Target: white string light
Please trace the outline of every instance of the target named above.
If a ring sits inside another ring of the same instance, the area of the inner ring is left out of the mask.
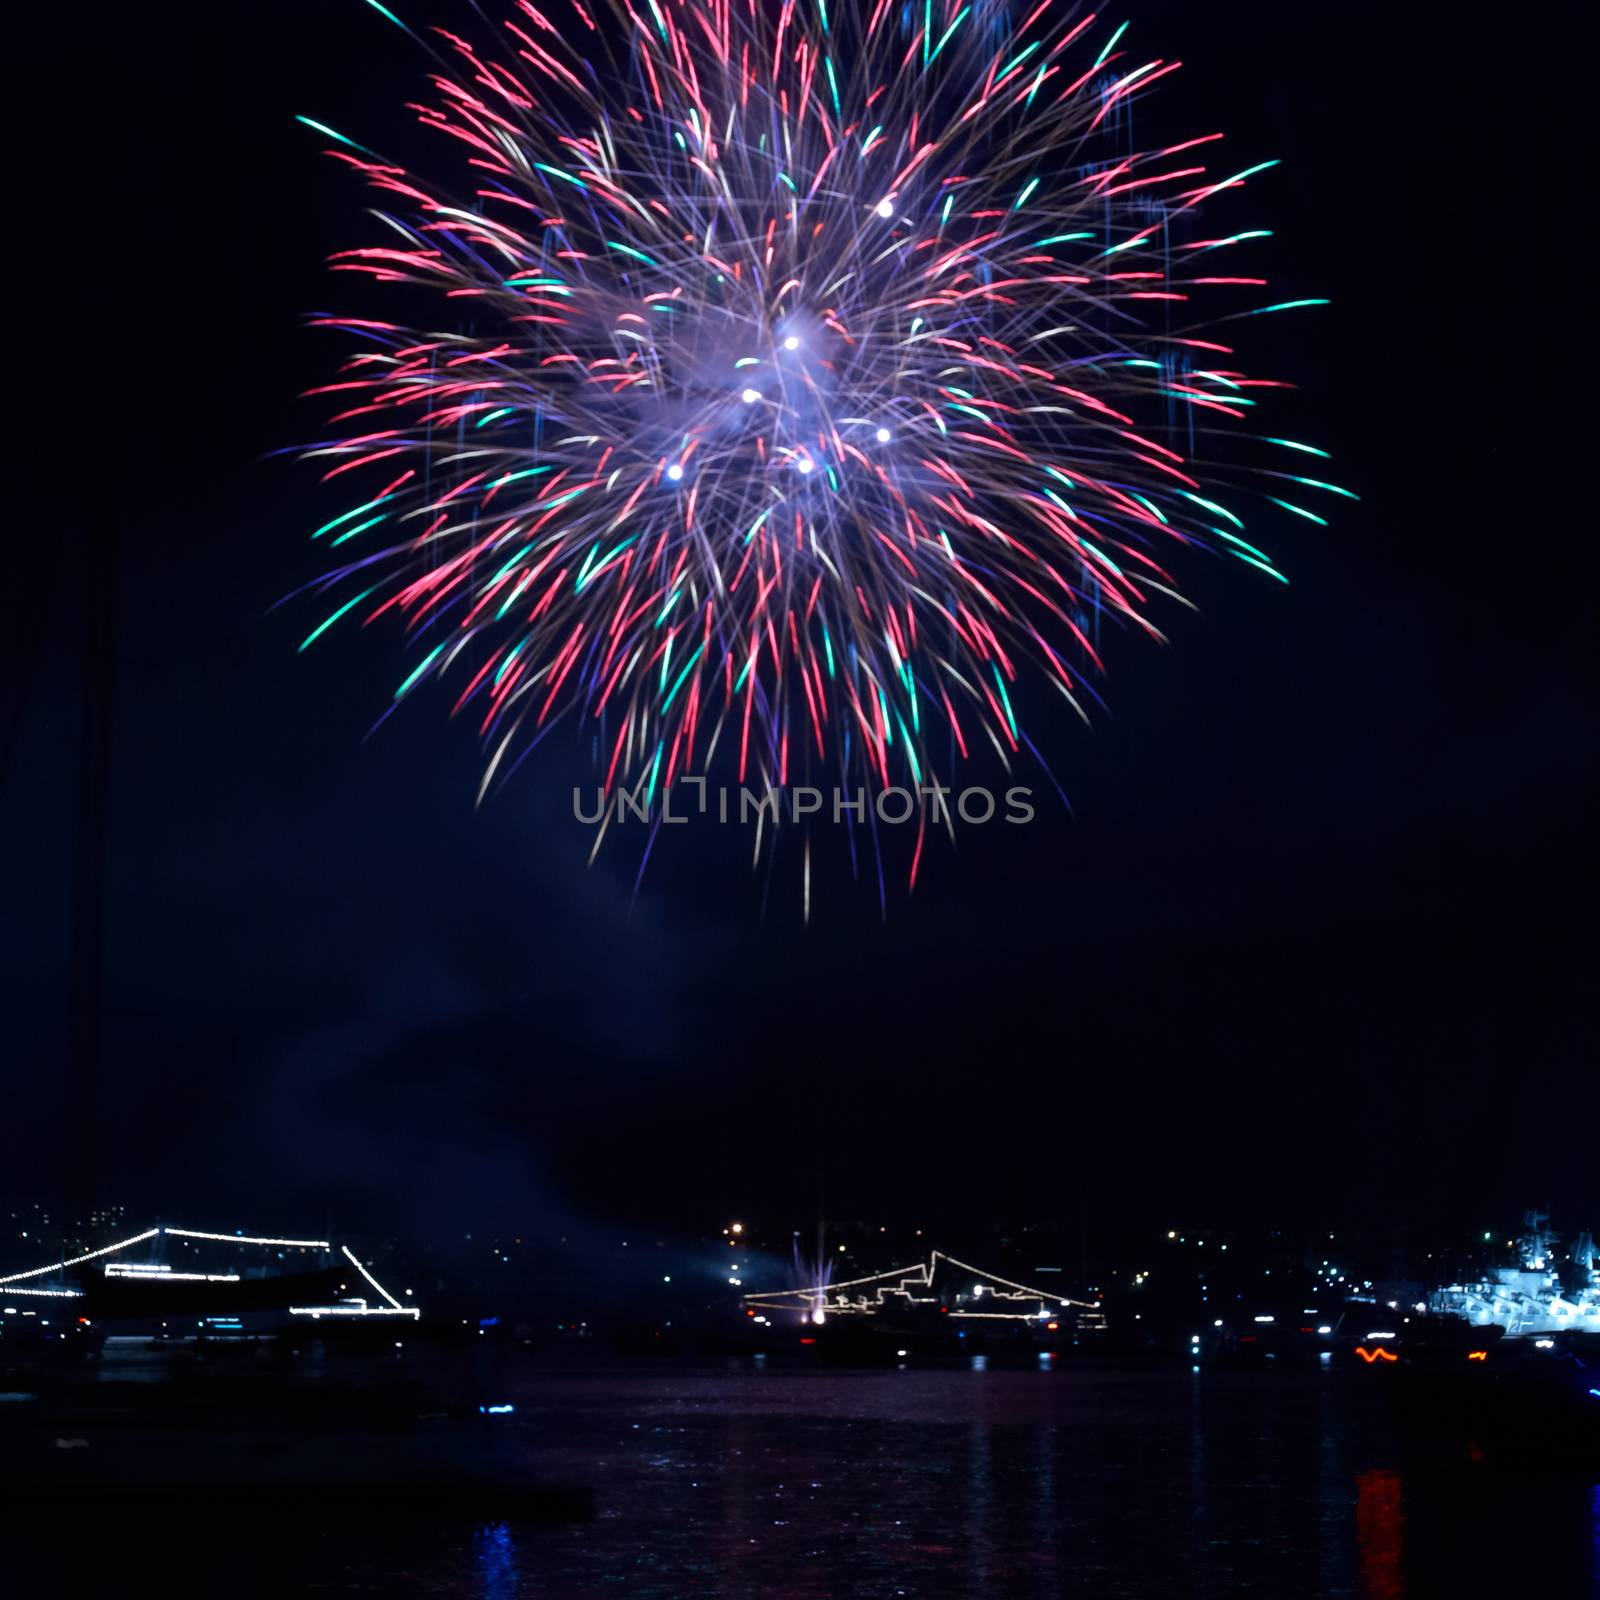
[[[1034,1322],[1046,1320],[1050,1314],[1044,1310],[1033,1312],[975,1312],[957,1309],[948,1314],[954,1318],[993,1320],[1018,1320],[1026,1322]]]
[[[383,1298],[392,1309],[406,1311],[413,1309],[403,1307],[375,1278],[368,1270],[354,1255],[347,1246],[341,1246],[342,1253],[355,1266],[362,1276]]]
[[[240,1275],[236,1273],[216,1274],[177,1272],[166,1266],[109,1263],[104,1268],[105,1276],[144,1282],[202,1281],[209,1282],[240,1282]]]
[[[327,1251],[332,1248],[329,1241],[263,1237],[218,1233],[163,1226],[160,1232],[172,1236],[227,1243]]]
[[[1096,1309],[1095,1303],[1047,1294],[1034,1288],[1011,1281],[972,1266],[935,1250],[933,1254],[935,1261],[941,1257],[953,1266],[1021,1292],[1025,1296],[1038,1298],[1042,1300],[1053,1299],[1063,1306],[1074,1305],[1087,1309]]]
[[[46,1275],[88,1262],[119,1251],[158,1235],[163,1230],[152,1228],[125,1240],[51,1265],[14,1274],[0,1279],[0,1286]]]
[[[308,1316],[314,1319],[325,1317],[364,1317],[368,1316],[385,1317],[401,1316],[416,1320],[421,1318],[419,1308],[393,1307],[376,1307],[353,1305],[340,1305],[302,1307],[290,1306],[289,1313],[296,1316]]]

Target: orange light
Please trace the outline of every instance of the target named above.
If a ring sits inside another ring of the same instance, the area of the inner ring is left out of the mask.
[[[1391,1352],[1381,1346],[1370,1351],[1363,1346],[1357,1346],[1354,1351],[1369,1366],[1377,1361],[1396,1362],[1399,1358]]]
[[[1467,1359],[1470,1361],[1485,1361],[1487,1357],[1487,1351],[1480,1350],[1467,1352]]]
[[[1054,1321],[1046,1323],[1046,1330],[1052,1332],[1059,1331],[1059,1323]]]

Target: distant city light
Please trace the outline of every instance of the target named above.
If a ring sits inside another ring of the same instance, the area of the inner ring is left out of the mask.
[[[798,336],[792,334],[784,339],[784,348],[789,351],[794,351],[799,348],[800,342]]]
[[[752,387],[746,387],[742,393],[742,400],[746,405],[754,404],[761,399],[760,391]]]
[[[891,436],[890,430],[886,427],[880,426],[876,431],[876,438],[879,443],[886,443],[890,442]]]
[[[676,482],[681,480],[684,474],[684,470],[681,464],[677,463],[673,463],[667,469],[667,477],[672,481]]]
[[[894,215],[894,207],[892,201],[886,197],[878,202],[875,208],[876,213],[880,218],[888,219]]]

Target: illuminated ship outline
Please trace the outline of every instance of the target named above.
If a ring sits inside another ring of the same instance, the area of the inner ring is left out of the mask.
[[[239,1271],[185,1271],[159,1260],[126,1261],[109,1259],[154,1240],[163,1243],[168,1239],[255,1249],[312,1252],[318,1259],[317,1277],[338,1270],[339,1257],[352,1266],[383,1303],[374,1305],[365,1297],[350,1295],[328,1302],[281,1307],[293,1318],[341,1321],[366,1317],[420,1320],[420,1307],[403,1305],[347,1246],[323,1239],[296,1239],[202,1230],[160,1224],[124,1239],[47,1265],[0,1276],[0,1314],[13,1310],[3,1302],[17,1298],[95,1301],[112,1285],[122,1288],[158,1288],[164,1285],[228,1285],[272,1280],[264,1270],[248,1277]],[[83,1269],[100,1262],[99,1283],[85,1284]]]
[[[1061,1312],[1079,1312],[1078,1323],[1084,1330],[1104,1322],[1100,1304],[1020,1284],[934,1249],[927,1262],[887,1270],[859,1278],[783,1290],[743,1294],[740,1302],[748,1309],[763,1312],[793,1312],[814,1324],[822,1324],[830,1317],[870,1318],[918,1308],[942,1307],[949,1318],[1050,1325]],[[935,1291],[941,1262],[978,1280],[967,1293],[943,1294]],[[986,1297],[1008,1309],[982,1309],[979,1304]]]

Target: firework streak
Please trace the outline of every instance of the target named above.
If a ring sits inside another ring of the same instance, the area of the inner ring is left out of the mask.
[[[652,795],[719,760],[750,785],[783,787],[819,770],[876,790],[934,784],[939,766],[991,752],[1009,769],[1030,749],[1013,705],[1019,676],[1047,683],[1082,715],[1102,621],[1161,636],[1149,613],[1155,596],[1176,598],[1166,548],[1197,544],[1279,577],[1246,533],[1245,511],[1324,520],[1296,499],[1349,492],[1288,470],[1325,452],[1251,431],[1261,391],[1288,386],[1240,373],[1222,324],[1317,301],[1272,302],[1264,281],[1232,266],[1266,230],[1217,235],[1204,213],[1258,170],[1218,166],[1220,133],[1137,151],[1129,106],[1179,65],[1129,56],[1121,28],[1072,6],[984,4],[730,0],[551,0],[547,11],[520,0],[481,45],[440,29],[414,35],[439,63],[420,121],[448,142],[464,181],[443,190],[312,122],[380,196],[381,243],[337,254],[335,270],[377,278],[407,307],[425,290],[434,332],[384,319],[317,317],[360,347],[323,394],[337,407],[329,438],[306,451],[354,501],[314,536],[340,563],[314,586],[332,605],[302,649],[336,625],[397,619],[418,656],[395,702],[440,679],[489,750],[483,789],[562,718],[595,739],[605,791]]]

